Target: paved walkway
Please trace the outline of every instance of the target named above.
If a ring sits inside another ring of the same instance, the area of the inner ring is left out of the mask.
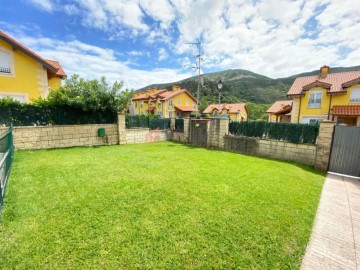
[[[303,259],[301,269],[324,269],[328,270],[335,269],[360,269],[360,180],[357,180],[345,177],[328,174],[323,189],[310,241],[307,247],[306,253]]]

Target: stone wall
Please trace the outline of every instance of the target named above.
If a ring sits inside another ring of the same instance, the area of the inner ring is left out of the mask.
[[[316,155],[314,167],[319,170],[325,171],[329,168],[328,167],[330,156],[333,134],[335,122],[325,120],[320,123],[319,135],[317,141],[317,150]]]
[[[126,133],[127,143],[128,144],[147,143],[152,142],[164,141],[172,139],[172,131],[170,130],[151,130],[147,128],[135,128],[133,129],[126,129]]]
[[[117,124],[90,124],[86,125],[73,125],[51,126],[37,126],[15,127],[14,130],[14,144],[16,149],[40,149],[61,148],[79,146],[86,146],[107,145],[118,144],[119,140]],[[106,133],[106,137],[98,137],[98,128],[105,128]],[[0,133],[6,132],[7,128],[0,128]]]
[[[257,156],[266,157],[283,160],[287,160],[310,165],[314,165],[315,159],[316,149],[316,145],[302,144],[295,144],[286,142],[271,140],[265,140],[252,138],[232,136],[227,135],[229,136],[225,136],[225,149],[231,151],[243,153]]]
[[[211,119],[211,122],[207,123],[209,124],[208,131],[208,137],[207,139],[208,143],[208,147],[223,148],[225,147],[225,143],[224,136],[228,134],[229,126],[229,119],[221,118],[217,118],[219,119]]]
[[[177,142],[188,143],[188,138],[186,138],[184,132],[177,131],[173,131],[172,136],[172,140]]]

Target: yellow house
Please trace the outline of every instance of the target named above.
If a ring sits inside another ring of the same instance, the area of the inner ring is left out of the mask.
[[[178,86],[173,86],[171,91],[164,89],[158,90],[157,88],[149,89],[144,93],[139,93],[135,95],[132,101],[130,112],[133,114],[151,114],[166,118],[180,118],[184,117],[189,116],[191,112],[197,111],[197,101],[186,89],[182,89]]]
[[[292,102],[294,101],[290,100],[279,100],[274,103],[267,111],[268,117],[268,122],[290,122],[291,120]]]
[[[61,85],[61,80],[66,77],[66,75],[60,64],[56,61],[45,59],[40,56],[14,39],[10,36],[0,30],[0,98],[7,97],[11,97],[16,100],[23,102],[30,102],[32,98],[36,98],[40,96],[46,98],[50,89],[54,88]]]
[[[300,77],[296,78],[293,84],[288,92],[288,96],[293,97],[293,102],[291,118],[291,122],[296,123],[313,123],[324,120],[332,120],[343,124],[360,126],[360,71],[355,71],[335,73],[330,73],[330,66],[322,66],[319,75]]]
[[[228,115],[231,120],[238,121],[246,121],[248,117],[248,110],[246,104],[247,103],[237,103],[235,104],[211,104],[202,112],[205,114],[220,115],[218,114],[224,115]]]

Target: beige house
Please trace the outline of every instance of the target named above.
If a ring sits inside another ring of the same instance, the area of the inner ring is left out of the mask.
[[[279,100],[274,103],[267,111],[268,117],[268,121],[271,122],[291,122],[291,117],[292,105],[293,101],[291,100]]]
[[[210,104],[203,112],[203,114],[218,115],[228,115],[231,120],[238,121],[246,121],[248,117],[248,111],[246,103],[238,103],[234,104]]]

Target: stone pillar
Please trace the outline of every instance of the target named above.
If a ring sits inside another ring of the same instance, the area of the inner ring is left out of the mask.
[[[175,130],[175,118],[171,118],[170,121],[170,128],[171,130]]]
[[[186,117],[182,119],[184,119],[184,138],[185,142],[189,143],[190,129],[190,117]]]
[[[219,148],[225,149],[225,135],[228,135],[229,133],[229,119],[227,118],[220,118],[219,131],[219,137],[218,135],[219,141]]]
[[[126,126],[125,121],[125,114],[121,113],[118,113],[118,128],[119,144],[127,144]]]
[[[330,153],[335,122],[326,120],[325,120],[320,123],[319,134],[317,140],[316,150],[315,163],[314,167],[319,170],[324,171],[326,171],[328,167],[330,157]]]

